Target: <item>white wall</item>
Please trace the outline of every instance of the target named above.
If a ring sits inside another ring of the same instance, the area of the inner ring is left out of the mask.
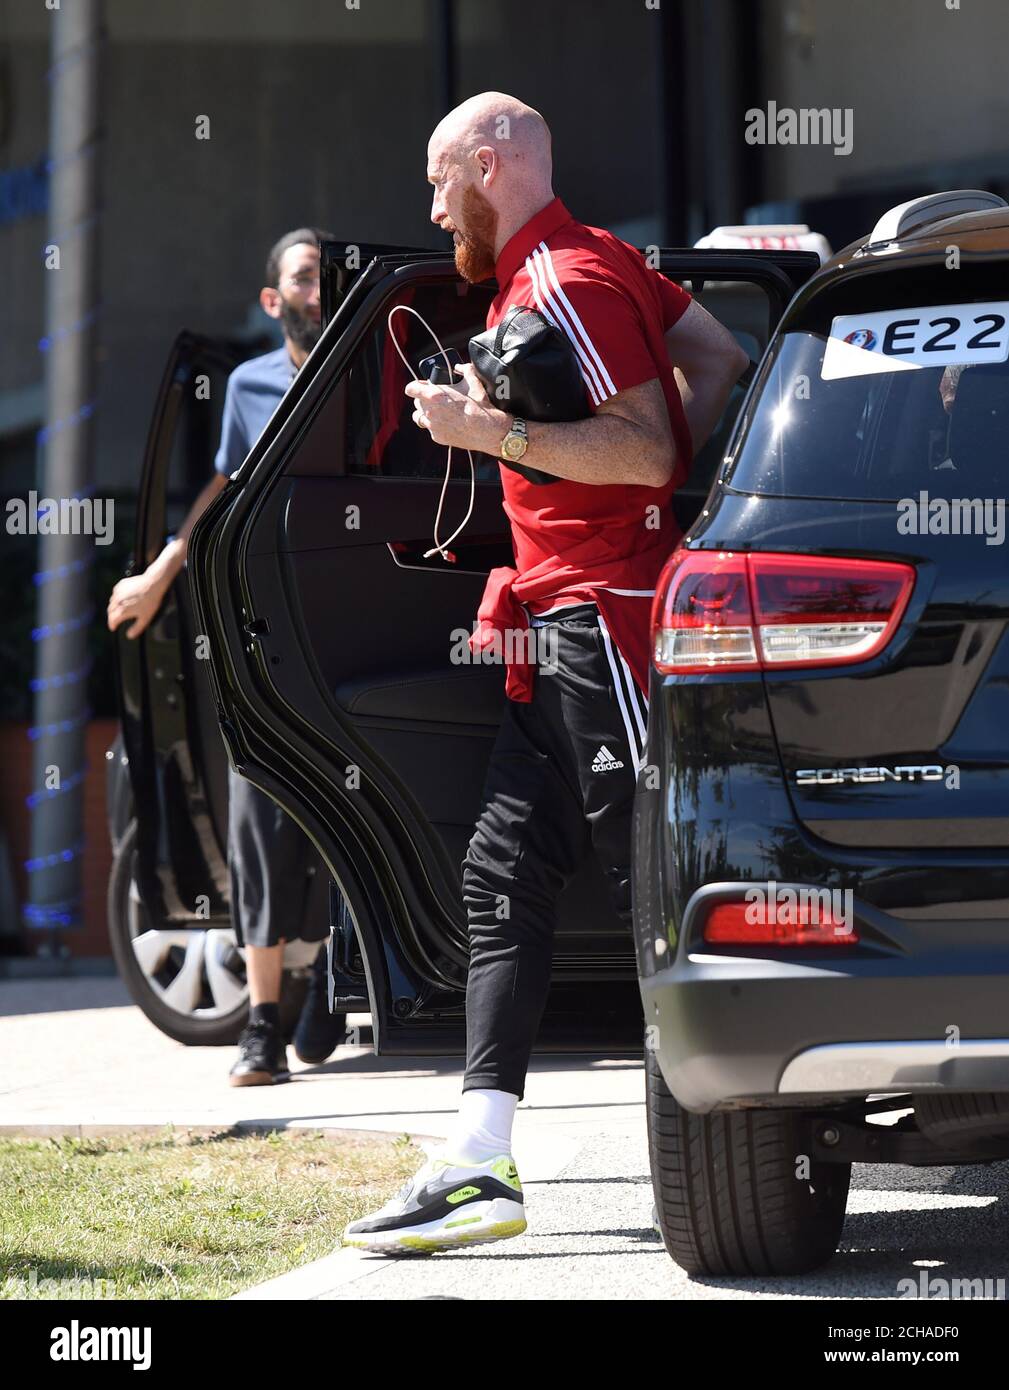
[[[961,0],[960,10],[948,10],[945,0],[764,0],[763,99],[794,107],[852,107],[854,138],[852,154],[842,157],[819,147],[766,148],[763,153],[767,198],[817,195],[835,191],[848,181],[889,173],[899,176],[916,167],[989,155],[1009,157],[1009,3],[1005,0]]]

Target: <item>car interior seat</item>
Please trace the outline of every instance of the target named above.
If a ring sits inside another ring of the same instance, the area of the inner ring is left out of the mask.
[[[955,465],[959,488],[958,495],[988,498],[1004,496],[1006,475],[1005,452],[1009,428],[1009,362],[970,366],[961,374],[951,414],[950,455]]]

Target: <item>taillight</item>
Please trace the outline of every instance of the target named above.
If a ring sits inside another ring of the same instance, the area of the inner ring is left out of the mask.
[[[814,890],[807,899],[800,896],[794,904],[770,904],[764,912],[755,912],[753,904],[741,901],[720,903],[712,908],[706,920],[703,934],[705,943],[721,945],[763,945],[776,947],[819,946],[846,946],[859,944],[858,929],[842,914],[836,915],[829,905],[821,903],[818,895]]]
[[[678,549],[668,561],[657,586],[652,617],[653,659],[659,672],[670,674],[838,665],[867,660],[883,650],[904,614],[915,580],[914,566],[898,562],[756,552],[719,552]]]

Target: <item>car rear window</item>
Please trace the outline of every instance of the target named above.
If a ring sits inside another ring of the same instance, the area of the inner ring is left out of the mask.
[[[917,343],[938,342],[936,366],[914,344],[915,307],[894,305],[889,336],[884,303],[865,319],[871,327],[851,329],[851,315],[831,333],[832,317],[814,329],[785,332],[774,341],[743,425],[725,481],[735,490],[761,494],[818,498],[898,500],[926,491],[933,495],[1001,497],[1007,480],[1003,445],[1009,431],[1009,361],[995,361],[1007,348],[1001,334],[990,327],[999,305],[966,303],[958,309],[933,294],[926,299]],[[961,318],[966,327],[946,338],[947,323]],[[882,343],[899,351],[891,361],[879,358]],[[854,369],[838,364],[838,355],[856,358]],[[852,352],[868,343],[876,351]],[[858,367],[858,357],[873,359]],[[983,311],[989,317],[975,326]]]

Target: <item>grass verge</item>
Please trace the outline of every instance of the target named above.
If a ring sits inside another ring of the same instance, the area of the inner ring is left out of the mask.
[[[158,1133],[91,1138],[0,1139],[0,1299],[114,1298],[125,1299],[220,1299],[333,1252],[345,1224],[384,1202],[424,1160],[407,1136],[387,1140],[326,1136],[316,1131],[284,1131],[265,1135],[199,1134],[168,1128]]]

